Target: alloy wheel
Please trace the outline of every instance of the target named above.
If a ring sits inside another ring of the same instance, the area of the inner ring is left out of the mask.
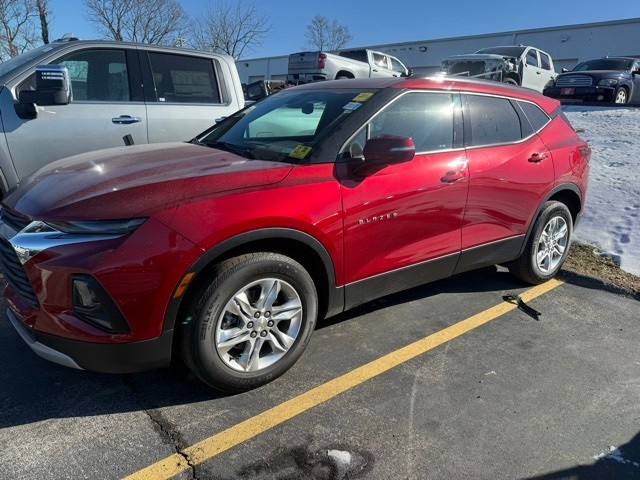
[[[537,266],[542,273],[547,274],[552,272],[557,268],[561,261],[568,245],[569,237],[569,229],[566,220],[561,216],[555,216],[546,224],[538,240],[534,254]]]
[[[253,372],[269,367],[284,357],[296,340],[302,324],[303,310],[300,295],[288,282],[274,278],[266,278],[247,284],[235,293],[227,303],[216,324],[215,347],[218,354],[225,364],[236,371]]]

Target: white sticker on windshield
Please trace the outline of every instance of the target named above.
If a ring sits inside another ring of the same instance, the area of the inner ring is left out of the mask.
[[[357,109],[363,104],[359,102],[350,102],[344,106],[343,109],[352,111]]]

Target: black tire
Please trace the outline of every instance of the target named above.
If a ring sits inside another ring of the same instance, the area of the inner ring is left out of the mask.
[[[534,224],[532,232],[528,240],[524,251],[521,256],[509,264],[510,272],[517,278],[525,282],[532,284],[540,284],[545,282],[556,276],[566,259],[571,245],[573,229],[573,220],[570,212],[566,205],[557,201],[548,201],[545,205]],[[557,265],[545,272],[539,267],[536,257],[538,250],[538,245],[541,240],[541,236],[545,228],[554,217],[561,217],[564,221],[567,227],[567,237],[565,249],[559,259]]]
[[[629,99],[628,90],[624,87],[620,87],[615,91],[613,103],[618,104],[624,104],[628,103]]]
[[[318,308],[317,292],[311,276],[299,263],[290,258],[280,254],[268,252],[258,252],[243,255],[226,260],[216,265],[213,270],[213,280],[205,286],[192,298],[185,321],[181,323],[179,332],[182,357],[187,365],[203,382],[216,389],[228,392],[239,392],[249,390],[268,383],[286,372],[298,359],[306,347],[315,327]],[[248,285],[265,278],[277,279],[285,282],[296,291],[302,306],[302,315],[300,326],[295,340],[283,357],[271,365],[253,372],[236,370],[224,361],[218,351],[215,334],[217,325],[224,320],[222,316],[230,299]]]
[[[512,85],[517,86],[519,85],[517,81],[513,78],[512,77],[508,77],[504,79],[503,82],[504,83]]]
[[[341,75],[336,77],[336,80],[340,80],[349,79],[353,77],[349,77],[344,75]]]

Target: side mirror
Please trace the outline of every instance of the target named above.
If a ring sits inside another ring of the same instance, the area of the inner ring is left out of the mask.
[[[19,102],[25,104],[35,104],[41,106],[66,105],[70,103],[72,99],[71,83],[69,73],[67,68],[59,65],[38,65],[35,70],[35,90],[29,90],[21,91],[19,95]]]
[[[570,70],[566,68],[562,68],[562,73],[566,73],[570,71]]]
[[[401,76],[402,77],[409,77],[413,75],[413,69],[407,69],[406,73],[402,73]]]
[[[363,153],[364,160],[353,170],[353,173],[360,175],[372,174],[389,165],[411,161],[415,154],[415,146],[411,138],[403,137],[392,135],[382,135],[377,137],[369,139],[364,146]]]

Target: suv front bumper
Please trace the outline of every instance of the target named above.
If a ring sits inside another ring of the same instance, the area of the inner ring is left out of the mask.
[[[68,367],[87,370],[102,373],[132,373],[165,366],[169,364],[171,357],[173,330],[165,331],[157,338],[143,341],[117,344],[93,343],[68,339],[47,334],[30,329],[23,324],[11,310],[7,308],[7,316],[10,322],[21,337],[36,354],[49,361]]]
[[[583,87],[559,87],[553,86],[544,89],[544,95],[553,98],[563,101],[592,102],[601,102],[610,103],[614,101],[616,88],[612,87],[601,87],[597,86]],[[567,93],[572,90],[572,93]]]

